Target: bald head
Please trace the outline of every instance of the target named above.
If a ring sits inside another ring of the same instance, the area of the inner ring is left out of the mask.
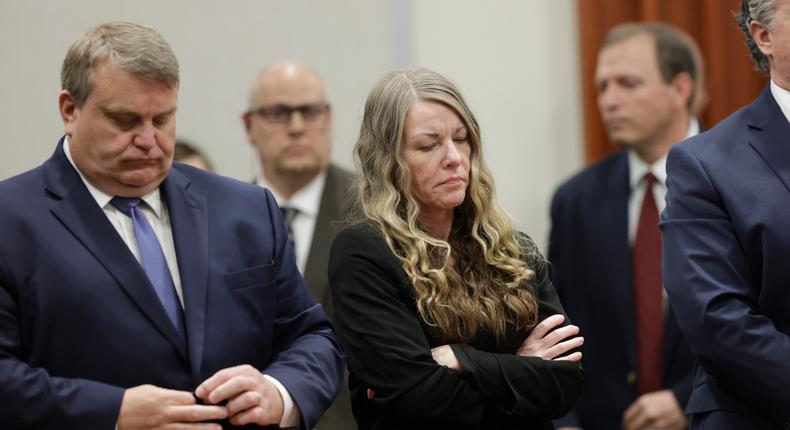
[[[302,64],[292,60],[282,60],[262,70],[256,78],[250,90],[249,99],[251,108],[281,103],[290,104],[302,104],[297,99],[313,97],[310,102],[317,100],[326,101],[325,88],[321,77],[313,70]]]
[[[259,73],[250,90],[249,107],[242,117],[250,143],[257,148],[263,176],[278,193],[288,198],[329,167],[331,152],[331,111],[327,102],[324,84],[316,72],[301,64],[291,60],[276,62]]]

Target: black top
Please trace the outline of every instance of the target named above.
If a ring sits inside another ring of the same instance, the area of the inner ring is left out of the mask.
[[[529,332],[509,329],[503,342],[497,344],[492,334],[480,333],[469,343],[451,345],[463,369],[459,372],[440,365],[433,360],[430,349],[444,344],[435,331],[423,323],[416,309],[414,289],[400,262],[387,246],[381,234],[369,223],[360,223],[343,230],[333,243],[330,257],[329,276],[335,309],[334,320],[337,335],[347,352],[353,412],[360,429],[431,429],[444,428],[469,429],[552,429],[551,419],[562,416],[571,408],[580,390],[582,379],[581,364],[564,361],[549,361],[533,357],[519,357],[514,354]],[[539,261],[527,261],[536,273],[533,283],[538,300],[540,321],[555,313],[564,313],[547,273],[545,261],[538,255]],[[367,388],[376,392],[372,401],[367,398]],[[535,247],[530,239],[525,245]]]

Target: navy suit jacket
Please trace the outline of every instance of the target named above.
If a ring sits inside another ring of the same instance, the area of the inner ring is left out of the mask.
[[[710,130],[674,147],[669,154],[667,207],[661,225],[664,237],[664,277],[670,300],[677,313],[679,322],[698,361],[692,394],[686,412],[692,415],[691,428],[743,429],[752,428],[790,428],[790,290],[790,125],[767,87],[753,103],[735,113]]]
[[[584,170],[560,186],[554,196],[551,208],[552,227],[550,235],[549,252],[555,287],[572,322],[580,326],[586,344],[582,347],[585,384],[573,414],[559,422],[563,425],[578,425],[587,430],[622,428],[622,413],[636,398],[636,345],[630,245],[628,239],[629,168],[626,152],[618,152]],[[676,324],[672,308],[666,312],[663,388],[672,389],[681,406],[685,404],[690,391],[693,360],[687,345]]]
[[[312,427],[339,389],[344,363],[333,333],[323,311],[311,299],[287,243],[287,232],[275,201],[267,190],[175,163],[160,188],[169,211],[183,293],[187,342],[178,336],[144,272],[66,158],[60,143],[52,157],[38,168],[0,183],[0,405],[0,422],[4,428],[67,429],[113,429],[125,388],[145,384],[191,391],[219,369],[248,363],[282,382],[300,409],[304,427]]]

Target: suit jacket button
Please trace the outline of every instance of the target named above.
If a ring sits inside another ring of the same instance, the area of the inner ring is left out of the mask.
[[[634,371],[630,371],[627,375],[627,382],[630,386],[630,384],[634,384],[636,381],[636,372]]]

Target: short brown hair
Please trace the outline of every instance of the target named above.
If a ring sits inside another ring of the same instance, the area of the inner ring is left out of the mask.
[[[140,78],[151,81],[165,83],[171,88],[179,85],[179,67],[178,62],[170,46],[159,33],[149,27],[129,22],[107,22],[90,29],[71,44],[64,59],[61,72],[62,89],[68,90],[78,107],[83,104],[92,90],[92,70],[100,62],[106,60],[111,64]]]
[[[640,34],[646,34],[651,36],[655,39],[656,54],[659,70],[665,83],[670,84],[679,73],[688,73],[694,85],[687,104],[690,109],[694,106],[697,97],[703,96],[704,89],[702,88],[704,64],[698,46],[690,36],[673,26],[660,22],[627,22],[612,28],[606,35],[602,44],[601,49],[626,40]]]

